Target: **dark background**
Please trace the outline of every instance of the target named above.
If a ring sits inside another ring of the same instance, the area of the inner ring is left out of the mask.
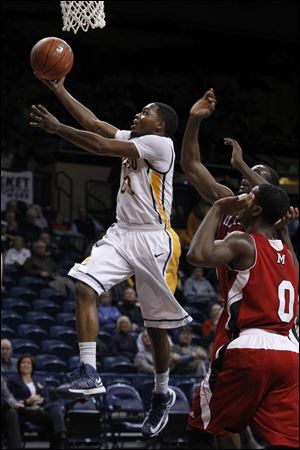
[[[33,76],[29,63],[30,50],[39,39],[48,36],[56,36],[64,39],[72,46],[75,57],[74,66],[66,81],[66,86],[74,96],[101,118],[123,129],[129,127],[136,112],[149,102],[160,101],[168,103],[176,109],[181,121],[175,139],[175,147],[177,156],[175,180],[182,177],[179,161],[182,136],[191,105],[210,87],[214,87],[218,103],[214,115],[202,125],[200,138],[204,160],[218,176],[225,178],[239,176],[229,169],[229,151],[223,147],[223,137],[235,137],[243,147],[247,163],[267,162],[282,175],[298,177],[297,163],[299,118],[298,97],[299,91],[298,58],[299,2],[285,1],[105,1],[106,27],[86,32],[63,32],[59,1],[2,1],[2,138],[1,143],[2,151],[14,154],[12,169],[34,168],[39,171],[44,164],[59,160],[72,162],[91,163],[93,157],[54,136],[28,128],[29,105],[39,102],[45,105],[63,121],[71,125],[76,125],[51,92]],[[119,160],[102,157],[101,164],[112,165],[114,173],[118,174]]]

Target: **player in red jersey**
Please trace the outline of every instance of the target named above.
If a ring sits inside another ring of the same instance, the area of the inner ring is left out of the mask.
[[[181,155],[181,165],[188,179],[203,198],[210,203],[214,203],[217,199],[234,195],[232,191],[228,187],[217,182],[201,161],[200,149],[198,138],[200,125],[203,119],[210,117],[214,111],[216,103],[216,98],[213,89],[209,89],[191,108],[190,113],[183,140]],[[224,138],[224,144],[232,146],[232,152],[231,163],[243,176],[238,194],[249,193],[252,187],[259,184],[267,182],[276,185],[280,182],[277,173],[269,166],[262,164],[257,165],[251,168],[247,165],[243,159],[243,153],[238,143],[234,140],[229,138]],[[297,208],[291,207],[284,219],[280,220],[276,226],[277,230],[277,237],[283,240],[292,252],[295,264],[298,265],[297,259],[294,252],[287,227],[288,222],[300,216]],[[243,230],[243,226],[235,216],[230,215],[226,215],[220,219],[220,223],[216,233],[216,239],[222,239],[230,232],[237,230]],[[212,355],[225,343],[230,339],[230,335],[226,329],[225,325],[228,319],[227,311],[224,307],[217,326],[215,340]],[[220,292],[224,300],[226,294],[228,282],[226,270],[222,267],[217,268]]]
[[[281,240],[273,238],[273,224],[287,213],[289,206],[288,195],[280,188],[270,184],[262,184],[253,188],[250,194],[246,194],[236,197],[223,198],[215,202],[195,234],[187,257],[190,263],[204,267],[224,266],[227,273],[227,289],[225,301],[228,317],[226,325],[232,339],[220,348],[194,400],[189,420],[189,426],[219,436],[219,448],[239,448],[239,444],[232,445],[231,433],[240,433],[249,425],[256,434],[265,441],[268,448],[298,448],[299,441],[298,412],[298,347],[288,337],[296,316],[298,286],[296,269],[291,253]],[[246,232],[234,231],[221,240],[214,240],[222,215],[237,215]]]

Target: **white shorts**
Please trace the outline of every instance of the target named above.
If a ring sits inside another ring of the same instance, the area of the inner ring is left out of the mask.
[[[99,294],[110,289],[115,285],[135,275],[136,287],[144,321],[145,327],[165,328],[173,328],[180,327],[193,320],[188,313],[182,308],[173,295],[175,291],[177,282],[177,272],[181,250],[178,235],[170,228],[165,229],[160,226],[150,225],[136,226],[134,227],[118,223],[111,226],[107,231],[106,235],[94,245],[90,256],[80,264],[75,264],[69,272],[68,275],[87,284]]]

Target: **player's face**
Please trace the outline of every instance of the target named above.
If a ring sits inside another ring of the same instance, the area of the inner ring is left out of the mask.
[[[238,192],[238,196],[239,195],[243,193],[250,193],[251,189],[251,186],[246,178],[242,178],[240,187]],[[252,167],[252,170],[257,173],[261,176],[266,179],[267,177],[267,173],[263,166],[262,165],[259,165]]]
[[[144,107],[140,113],[136,114],[134,119],[132,127],[131,125],[131,130],[135,136],[139,136],[147,134],[152,134],[155,129],[158,122],[161,122],[157,114],[157,107],[153,102]]]

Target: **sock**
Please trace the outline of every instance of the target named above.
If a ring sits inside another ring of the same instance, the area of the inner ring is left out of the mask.
[[[155,373],[155,377],[154,382],[155,380],[154,392],[157,393],[161,394],[165,394],[168,392],[169,374],[169,370],[167,371],[159,374]]]
[[[80,359],[80,363],[88,364],[92,366],[95,370],[96,368],[96,342],[79,342]]]

